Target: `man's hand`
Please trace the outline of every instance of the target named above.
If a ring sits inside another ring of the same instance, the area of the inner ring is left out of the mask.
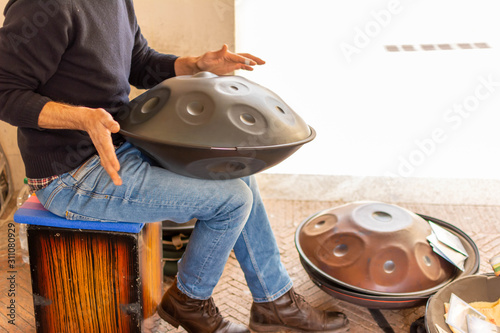
[[[196,64],[200,71],[208,71],[218,75],[223,75],[238,69],[242,69],[252,71],[254,65],[261,65],[265,63],[263,60],[248,53],[242,53],[236,54],[228,51],[228,47],[225,43],[220,50],[206,53],[201,56],[196,62]]]
[[[38,124],[41,128],[52,129],[65,129],[82,130],[87,132],[97,150],[101,160],[101,164],[111,178],[114,184],[118,186],[123,183],[118,173],[120,165],[116,155],[111,136],[111,133],[116,133],[121,129],[119,125],[107,111],[103,109],[95,109],[83,107],[67,105],[54,102],[48,102],[42,110],[39,116]]]
[[[120,167],[115,151],[111,136],[111,133],[116,133],[120,130],[120,126],[106,110],[102,109],[88,109],[89,116],[85,119],[83,128],[89,135],[99,154],[101,164],[111,178],[114,184],[118,186],[122,184],[122,180],[118,174]]]
[[[202,71],[208,71],[218,75],[222,75],[227,74],[235,70],[240,69],[252,71],[254,65],[261,65],[265,64],[265,61],[257,57],[247,53],[233,53],[228,50],[228,47],[225,43],[220,50],[207,52],[201,56],[197,57],[181,57],[176,60],[175,67],[176,75],[192,75]]]

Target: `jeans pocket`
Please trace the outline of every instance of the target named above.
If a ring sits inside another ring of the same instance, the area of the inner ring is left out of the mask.
[[[93,189],[98,178],[97,176],[94,176],[92,180],[91,175],[100,165],[100,157],[96,154],[91,157],[86,161],[75,169],[62,176],[61,179],[65,182],[67,186],[76,187],[83,190],[90,191]]]
[[[119,222],[116,220],[107,220],[95,218],[79,214],[70,211],[66,211],[66,212],[65,216],[67,220],[80,221],[99,222]]]

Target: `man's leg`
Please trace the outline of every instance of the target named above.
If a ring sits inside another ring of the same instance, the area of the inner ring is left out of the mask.
[[[190,242],[182,261],[189,264],[180,263],[179,272],[181,290],[192,298],[201,299],[209,298],[223,270],[230,253],[246,222],[252,206],[252,194],[247,185],[240,179],[222,181],[202,180],[180,176],[162,168],[151,166],[137,149],[126,143],[116,151],[121,165],[122,186],[115,186],[100,164],[99,159],[96,155],[78,168],[60,177],[43,190],[36,192],[43,205],[57,215],[70,219],[96,221],[120,222],[151,222],[170,220],[181,223],[195,218],[199,219],[190,238]]]
[[[247,177],[242,179],[249,187],[253,196],[252,201],[253,203],[251,212],[247,221],[235,245],[234,250],[237,259],[241,267],[244,272],[248,287],[251,291],[254,301],[259,302],[267,302],[275,300],[284,294],[292,288],[292,282],[281,260],[278,247],[263,203],[259,192],[257,183],[255,177]]]
[[[234,247],[235,254],[243,270],[254,300],[251,308],[250,319],[250,328],[256,332],[286,331],[303,332],[345,332],[349,330],[348,321],[344,314],[332,311],[320,311],[312,307],[299,295],[292,289],[292,282],[281,261],[278,247],[256,184],[254,177],[243,178],[253,193],[253,206],[249,217]]]
[[[198,219],[179,269],[179,276],[182,282],[173,286],[166,292],[158,309],[158,314],[165,320],[177,327],[181,325],[189,332],[248,333],[248,329],[244,326],[235,324],[223,319],[211,296],[213,290],[221,275],[230,253],[246,222],[252,206],[252,195],[246,184],[240,179],[221,181],[201,180],[180,176],[162,168],[151,166],[137,149],[126,143],[116,151],[121,166],[120,175],[123,181],[123,186],[115,186],[100,164],[99,158],[95,156],[72,172],[62,175],[45,189],[38,191],[37,195],[46,208],[56,214],[70,219],[103,221],[150,222],[169,220],[176,222],[186,222],[195,217]]]
[[[60,177],[45,189],[37,192],[41,202],[54,213],[69,219],[107,221],[150,222],[165,220],[185,222],[194,218],[198,219],[183,258],[179,264],[179,281],[164,296],[158,313],[165,313],[164,319],[174,319],[171,323],[181,325],[189,331],[204,332],[247,332],[247,330],[222,319],[210,296],[221,275],[230,252],[233,247],[243,269],[255,301],[252,307],[252,318],[265,318],[264,329],[273,327],[275,319],[268,316],[271,305],[278,315],[283,307],[286,311],[294,304],[307,304],[298,302],[289,302],[290,295],[294,295],[289,277],[280,261],[278,249],[253,177],[221,181],[193,179],[177,175],[167,170],[149,165],[138,150],[126,143],[117,150],[121,168],[122,186],[115,186],[100,165],[99,158],[95,156],[75,170]],[[311,307],[286,312],[300,315],[299,322],[292,318],[292,325],[282,326],[295,328],[310,320]],[[167,317],[168,312],[174,313],[176,318]],[[262,305],[254,310],[256,303]]]

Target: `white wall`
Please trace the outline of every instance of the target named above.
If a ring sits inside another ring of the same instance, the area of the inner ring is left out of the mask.
[[[307,2],[296,0],[135,0],[137,15],[144,34],[158,51],[183,55],[196,55],[226,43],[240,51],[251,52],[265,59],[268,63],[251,73],[238,73],[275,91],[318,131],[318,137],[284,162],[267,172],[282,173],[373,176],[385,175],[454,178],[499,178],[500,160],[498,156],[500,133],[497,129],[500,119],[500,88],[494,85],[493,92],[464,117],[453,111],[454,105],[471,101],[482,80],[500,81],[500,71],[498,65],[500,41],[500,22],[495,16],[499,11],[499,3],[492,0],[464,1],[398,0],[342,1],[312,0]],[[485,49],[441,51],[387,52],[384,45],[456,43],[470,43],[486,41],[492,48]],[[16,146],[15,129],[0,121],[0,142],[6,151],[17,185],[24,179],[24,169]],[[437,130],[442,141],[429,144]],[[346,54],[346,45],[356,47],[356,53]],[[363,40],[361,31],[372,34]],[[1,9],[8,0],[0,0]],[[236,39],[234,8],[236,6]],[[139,93],[133,90],[131,98]]]
[[[276,173],[375,176],[387,175],[411,177],[472,178],[500,178],[500,130],[500,66],[500,22],[497,17],[500,4],[493,0],[463,1],[441,0],[370,0],[348,1],[311,0],[307,2],[296,0],[236,0],[237,50],[254,52],[268,62],[265,66],[253,72],[240,74],[275,91],[317,131],[317,138],[302,148],[289,159],[267,172]],[[491,48],[483,49],[422,51],[419,44],[471,43],[486,42]],[[415,45],[417,50],[412,52],[387,52],[385,45]],[[456,104],[462,108],[462,115],[455,110]],[[483,81],[494,81],[485,86]]]
[[[218,0],[214,1],[200,0],[136,0],[135,4],[137,17],[143,33],[152,47],[161,52],[182,55],[199,55],[209,50],[218,50],[225,42],[232,51],[235,47],[234,0]],[[137,92],[133,90],[131,97],[136,96]]]
[[[215,50],[219,48],[225,43],[234,51],[234,0],[226,0],[208,1],[204,0],[135,0],[137,17],[143,33],[151,46],[161,52],[182,55],[198,55],[208,50]],[[14,182],[17,189],[21,186],[25,176],[23,163],[17,146],[16,129],[8,124],[0,121],[0,142],[6,153],[12,173]],[[2,12],[8,0],[0,0],[0,6]],[[135,97],[140,91],[132,90],[131,98]],[[4,17],[0,14],[0,24],[2,24]]]

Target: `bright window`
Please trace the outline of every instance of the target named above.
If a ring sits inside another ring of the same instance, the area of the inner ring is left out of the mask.
[[[267,172],[278,173],[457,178],[500,178],[500,35],[500,2],[489,0],[470,1],[390,0],[386,1],[276,0],[236,0],[237,51],[254,53],[267,61],[265,66],[248,73],[238,73],[276,92],[310,125],[317,130],[317,139],[302,147],[295,155]]]

